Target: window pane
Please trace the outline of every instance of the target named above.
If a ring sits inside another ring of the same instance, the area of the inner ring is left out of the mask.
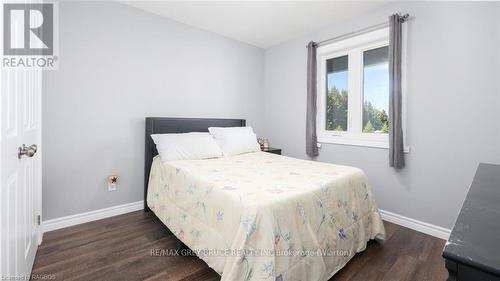
[[[388,46],[365,51],[363,55],[363,133],[388,133],[388,115],[389,93],[388,60]]]
[[[326,60],[327,71],[326,84],[327,82],[326,117],[326,130],[343,131],[347,131],[348,103],[348,55],[339,57]]]

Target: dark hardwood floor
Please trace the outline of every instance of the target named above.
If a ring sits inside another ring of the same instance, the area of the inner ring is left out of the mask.
[[[156,257],[151,255],[151,249],[175,249],[176,240],[162,223],[150,212],[137,211],[127,214],[50,232],[44,234],[44,240],[38,250],[34,265],[33,274],[46,280],[81,280],[85,281],[102,280],[220,280],[220,276],[197,257]],[[383,245],[374,242],[370,244],[364,252],[358,254],[339,272],[330,280],[385,280],[411,280],[422,281],[445,280],[447,275],[441,254],[445,241],[390,223],[386,222],[387,240]]]

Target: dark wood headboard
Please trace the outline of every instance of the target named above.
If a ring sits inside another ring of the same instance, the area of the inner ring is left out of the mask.
[[[245,119],[216,119],[194,118],[180,118],[158,117],[147,117],[145,120],[145,163],[144,186],[144,210],[149,211],[150,210],[147,205],[147,196],[149,176],[153,159],[158,153],[155,144],[150,136],[151,134],[174,133],[203,132],[208,132],[208,127],[242,127],[246,125]]]

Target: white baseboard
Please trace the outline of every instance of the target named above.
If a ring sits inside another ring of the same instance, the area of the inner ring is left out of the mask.
[[[74,215],[43,221],[43,232],[46,232],[59,229],[84,223],[106,218],[123,214],[143,209],[143,201],[138,201],[136,202],[130,203],[92,211]],[[451,231],[448,229],[420,221],[397,214],[383,210],[379,210],[383,220],[427,234],[436,237],[446,240],[448,239]]]
[[[80,224],[93,221],[102,219],[127,213],[144,209],[143,201],[134,202],[125,204],[97,210],[87,212],[54,219],[47,220],[42,223],[43,228],[43,232],[46,232],[63,228]]]
[[[441,239],[448,240],[449,236],[450,236],[451,230],[438,226],[413,219],[397,214],[383,210],[378,209],[381,215],[383,220],[408,228],[436,237]]]

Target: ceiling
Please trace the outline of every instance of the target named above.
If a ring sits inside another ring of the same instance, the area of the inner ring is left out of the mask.
[[[388,2],[374,1],[350,1],[254,1],[158,1],[120,1],[126,4],[179,22],[209,31],[262,48],[267,48],[337,22],[345,20],[386,4]]]

